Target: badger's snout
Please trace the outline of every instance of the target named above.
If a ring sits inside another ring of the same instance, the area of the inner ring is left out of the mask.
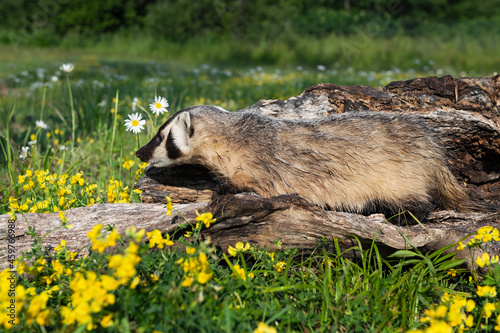
[[[154,150],[150,147],[150,143],[149,143],[145,145],[138,150],[137,150],[135,154],[137,158],[138,158],[143,162],[145,162],[149,163],[151,159],[153,151]]]

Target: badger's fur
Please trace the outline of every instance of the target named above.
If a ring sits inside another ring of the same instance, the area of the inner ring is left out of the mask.
[[[314,204],[328,209],[363,213],[382,212],[389,215],[408,210],[418,217],[423,218],[438,205],[446,209],[463,210],[466,206],[467,196],[449,170],[443,150],[436,141],[435,137],[417,118],[410,116],[368,112],[348,113],[307,120],[283,120],[271,118],[251,112],[228,112],[221,108],[212,106],[194,106],[178,112],[162,125],[152,140],[136,152],[138,158],[156,167],[163,167],[185,164],[200,164],[212,171],[224,182],[241,191],[252,191],[264,197],[296,193]]]

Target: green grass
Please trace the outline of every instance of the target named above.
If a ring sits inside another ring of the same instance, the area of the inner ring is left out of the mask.
[[[349,65],[339,52],[339,45],[353,39],[332,37],[319,41],[300,41],[289,55],[285,44],[240,45],[233,51],[231,43],[214,45],[209,41],[189,41],[184,45],[154,45],[154,40],[146,38],[131,48],[122,37],[77,49],[43,49],[20,47],[15,53],[10,46],[0,47],[0,117],[5,125],[0,127],[0,213],[50,212],[101,202],[137,202],[141,199],[131,188],[143,169],[133,155],[139,143],[144,144],[168,116],[151,117],[148,105],[156,94],[168,98],[170,114],[193,104],[215,104],[235,111],[263,99],[287,98],[299,94],[309,85],[320,83],[384,85],[392,81],[422,76],[467,73],[489,74],[496,65],[490,52],[479,60],[472,57],[477,49],[497,48],[472,40],[464,41],[463,52],[451,52],[459,43],[452,41],[447,44],[397,36],[391,39],[372,41],[363,52],[353,54]],[[44,249],[35,235],[32,254],[26,257],[25,275],[19,277],[19,286],[35,289],[38,296],[28,294],[16,301],[24,304],[17,331],[84,331],[88,326],[70,318],[69,313],[77,312],[77,301],[69,302],[78,293],[72,286],[74,279],[97,291],[109,277],[120,280],[116,260],[127,266],[129,276],[106,291],[120,301],[103,305],[90,315],[96,331],[123,332],[175,331],[179,326],[191,331],[253,331],[260,322],[283,331],[401,332],[413,327],[425,327],[441,324],[451,325],[457,313],[474,318],[473,331],[488,331],[494,328],[500,305],[495,305],[491,319],[482,317],[482,311],[495,297],[476,295],[477,288],[484,285],[500,287],[500,265],[491,263],[490,276],[480,283],[469,274],[451,275],[459,262],[442,251],[425,255],[411,248],[389,260],[381,257],[375,245],[363,249],[358,245],[361,256],[356,262],[345,259],[339,249],[330,254],[319,246],[316,252],[299,260],[295,249],[283,249],[274,253],[264,249],[253,249],[229,258],[197,238],[197,228],[189,240],[180,233],[173,235],[177,244],[192,241],[194,252],[166,248],[152,252],[145,243],[137,251],[141,260],[132,264],[123,249],[133,241],[125,237],[115,259],[105,253],[75,260],[64,250],[48,255],[73,273],[68,275],[41,258]],[[138,112],[148,121],[146,129],[137,136],[125,130],[124,121],[131,112]],[[62,63],[75,63],[75,70],[69,74],[69,81],[58,69]],[[25,159],[19,156],[33,138],[36,142]],[[469,299],[475,301],[476,308],[455,307]],[[48,129],[36,128],[37,119],[47,123]],[[194,261],[186,270],[178,260]],[[188,276],[194,279],[192,286],[182,286]],[[284,66],[255,66],[261,61]],[[128,159],[136,162],[129,171],[124,163]],[[447,308],[445,316],[436,308],[435,303]],[[133,98],[138,98],[137,111],[132,111]],[[9,302],[2,289],[1,302]],[[466,324],[462,317],[454,329]],[[427,318],[430,322],[422,325],[419,318]],[[199,281],[200,272],[210,275]],[[203,58],[199,58],[199,50],[204,49]],[[94,238],[105,243],[110,239]],[[102,328],[111,321],[111,328]]]

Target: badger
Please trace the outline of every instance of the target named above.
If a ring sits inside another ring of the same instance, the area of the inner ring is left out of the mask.
[[[151,140],[136,152],[137,158],[155,167],[166,167],[185,164],[199,164],[209,169],[224,183],[241,192],[254,192],[263,197],[269,197],[287,194],[297,194],[313,204],[326,209],[365,214],[375,213],[396,214],[409,211],[419,219],[424,219],[435,207],[454,210],[467,210],[467,196],[450,170],[444,150],[439,144],[435,134],[415,116],[373,112],[351,112],[310,119],[289,120],[272,118],[252,111],[229,112],[217,106],[193,106],[177,112],[166,121]]]

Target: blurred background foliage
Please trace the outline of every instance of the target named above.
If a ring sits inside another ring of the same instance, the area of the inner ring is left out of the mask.
[[[367,69],[384,69],[392,67],[409,68],[414,59],[432,61],[461,70],[473,70],[477,73],[490,73],[499,68],[500,0],[349,0],[109,0],[1,0],[0,7],[2,18],[0,25],[0,44],[14,46],[56,47],[69,49],[86,48],[108,52],[166,58],[170,60],[197,63],[203,62],[244,64],[297,65],[315,66],[319,64],[363,67]],[[482,56],[480,61],[472,58]]]
[[[66,37],[77,34],[89,38],[97,38],[103,34],[144,32],[166,40],[179,42],[197,36],[219,37],[249,40],[293,38],[299,36],[323,37],[332,34],[356,34],[362,24],[367,29],[373,29],[367,33],[388,36],[403,32],[409,35],[427,33],[438,34],[444,32],[440,27],[456,27],[455,32],[476,34],[489,32],[500,33],[500,0],[393,0],[318,0],[314,1],[302,0],[170,0],[166,1],[156,0],[38,0],[1,0],[0,12],[4,14],[0,23],[1,39],[4,43],[10,43],[9,32],[18,32],[18,38],[33,45],[46,46],[57,44]],[[468,23],[470,30],[464,29]]]

